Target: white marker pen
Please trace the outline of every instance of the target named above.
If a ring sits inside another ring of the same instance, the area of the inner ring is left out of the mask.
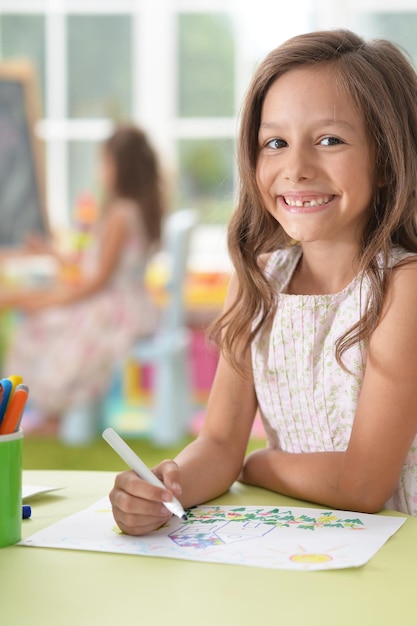
[[[106,428],[102,434],[103,438],[125,462],[139,477],[151,484],[166,489],[166,487],[144,463],[117,433],[111,428]],[[175,497],[169,502],[163,502],[163,505],[172,513],[183,520],[187,520],[187,516],[180,502]]]

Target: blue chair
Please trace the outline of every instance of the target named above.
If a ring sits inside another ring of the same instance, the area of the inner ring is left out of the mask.
[[[184,286],[192,231],[197,222],[197,212],[190,209],[172,213],[166,220],[163,237],[163,248],[167,254],[170,278],[166,287],[167,303],[161,315],[160,329],[153,337],[140,340],[131,351],[131,358],[141,364],[152,364],[154,371],[153,402],[154,409],[151,423],[150,436],[155,445],[162,446],[176,445],[187,432],[190,423],[192,410],[191,397],[192,393],[190,380],[189,361],[190,332],[185,323]]]
[[[169,279],[166,288],[167,303],[161,313],[159,329],[154,336],[140,340],[132,349],[127,357],[143,365],[150,363],[153,367],[153,413],[150,422],[150,438],[156,446],[166,446],[178,444],[187,432],[190,423],[192,410],[189,359],[190,333],[185,322],[184,285],[190,248],[191,234],[197,222],[197,212],[191,209],[175,211],[166,218],[162,238],[162,247],[167,259]],[[94,439],[99,431],[102,411],[102,401],[96,401],[90,405],[69,411],[63,416],[60,435],[62,441],[71,445],[83,445]]]

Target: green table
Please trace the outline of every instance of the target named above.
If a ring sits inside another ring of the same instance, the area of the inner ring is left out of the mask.
[[[351,569],[313,572],[298,572],[125,555],[12,546],[0,550],[0,622],[2,626],[105,626],[156,625],[183,626],[194,622],[199,626],[237,626],[253,624],[278,624],[318,626],[334,624],[338,626],[382,626],[401,623],[407,626],[417,624],[417,518],[409,518],[400,529],[364,567]],[[32,501],[32,518],[22,522],[22,536],[26,537],[64,517],[88,507],[110,491],[115,476],[112,472],[25,471],[23,484],[61,486],[66,489],[42,495]],[[259,489],[247,487],[237,483],[230,492],[214,502],[226,504],[302,506],[306,504]]]

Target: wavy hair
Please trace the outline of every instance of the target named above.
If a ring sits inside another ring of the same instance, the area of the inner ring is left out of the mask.
[[[210,330],[211,337],[219,344],[223,352],[235,368],[242,370],[243,358],[255,335],[276,310],[277,294],[259,266],[259,255],[289,245],[288,236],[263,205],[255,176],[259,151],[258,136],[263,103],[270,86],[284,73],[300,67],[317,67],[321,64],[331,65],[340,86],[350,94],[363,118],[375,157],[375,178],[383,181],[382,187],[375,184],[371,216],[363,234],[358,261],[362,278],[368,277],[370,284],[370,298],[366,313],[357,324],[340,337],[336,345],[336,358],[341,365],[343,353],[356,342],[368,339],[379,320],[389,279],[389,272],[380,270],[387,267],[392,245],[399,245],[412,252],[417,252],[416,201],[417,183],[417,77],[411,62],[400,48],[387,40],[377,39],[368,42],[346,29],[307,33],[292,38],[268,54],[255,73],[243,103],[238,139],[238,163],[240,184],[237,205],[228,227],[228,248],[238,279],[238,292],[230,308],[214,322]]]
[[[144,131],[133,125],[128,124],[119,126],[103,144],[103,149],[107,151],[114,163],[115,177],[113,195],[133,200],[141,209],[147,234],[151,243],[159,241],[161,236],[161,227],[164,210],[164,199],[162,191],[162,182],[158,158]]]

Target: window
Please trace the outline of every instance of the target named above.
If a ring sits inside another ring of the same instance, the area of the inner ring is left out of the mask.
[[[132,63],[131,18],[127,15],[69,15],[67,26],[67,67],[68,77],[67,100],[67,113],[69,118],[109,118],[115,120],[124,120],[132,116]]]
[[[179,159],[178,201],[177,205],[185,207],[191,206],[198,208],[206,223],[224,223],[229,218],[233,202],[234,172],[234,142],[228,139],[186,139],[178,141]]]
[[[358,28],[365,36],[386,38],[398,44],[401,48],[406,50],[417,63],[417,41],[416,37],[417,31],[417,12],[398,12],[388,11],[386,12],[369,12],[363,13],[358,16]]]
[[[178,79],[179,85],[178,96],[178,116],[183,117],[233,117],[235,113],[234,92],[234,42],[233,23],[230,15],[222,14],[191,13],[179,15],[178,40]]]
[[[37,126],[38,135],[44,143],[47,166],[47,199],[51,225],[58,229],[67,225],[78,197],[88,192],[99,196],[96,171],[99,146],[115,122],[131,119],[146,129],[173,181],[172,207],[197,207],[203,222],[225,224],[233,210],[235,187],[235,138],[240,104],[255,66],[268,50],[296,33],[318,28],[349,27],[367,36],[383,36],[398,42],[417,59],[417,13],[401,9],[399,0],[341,0],[336,3],[297,0],[285,6],[264,0],[129,0],[0,0],[0,55],[3,60],[26,57],[32,61],[38,76],[44,116]]]
[[[45,102],[45,19],[43,15],[35,14],[9,14],[0,14],[0,54],[2,59],[30,59],[34,66],[39,84],[39,88],[42,101]]]
[[[234,144],[228,130],[223,134],[224,118],[233,120],[235,113],[235,47],[233,23],[231,16],[224,13],[199,13],[178,14],[178,90],[177,115],[183,122],[183,133],[187,131],[188,137],[177,136],[178,185],[175,206],[192,206],[198,209],[204,222],[224,223],[228,220],[233,206]]]

